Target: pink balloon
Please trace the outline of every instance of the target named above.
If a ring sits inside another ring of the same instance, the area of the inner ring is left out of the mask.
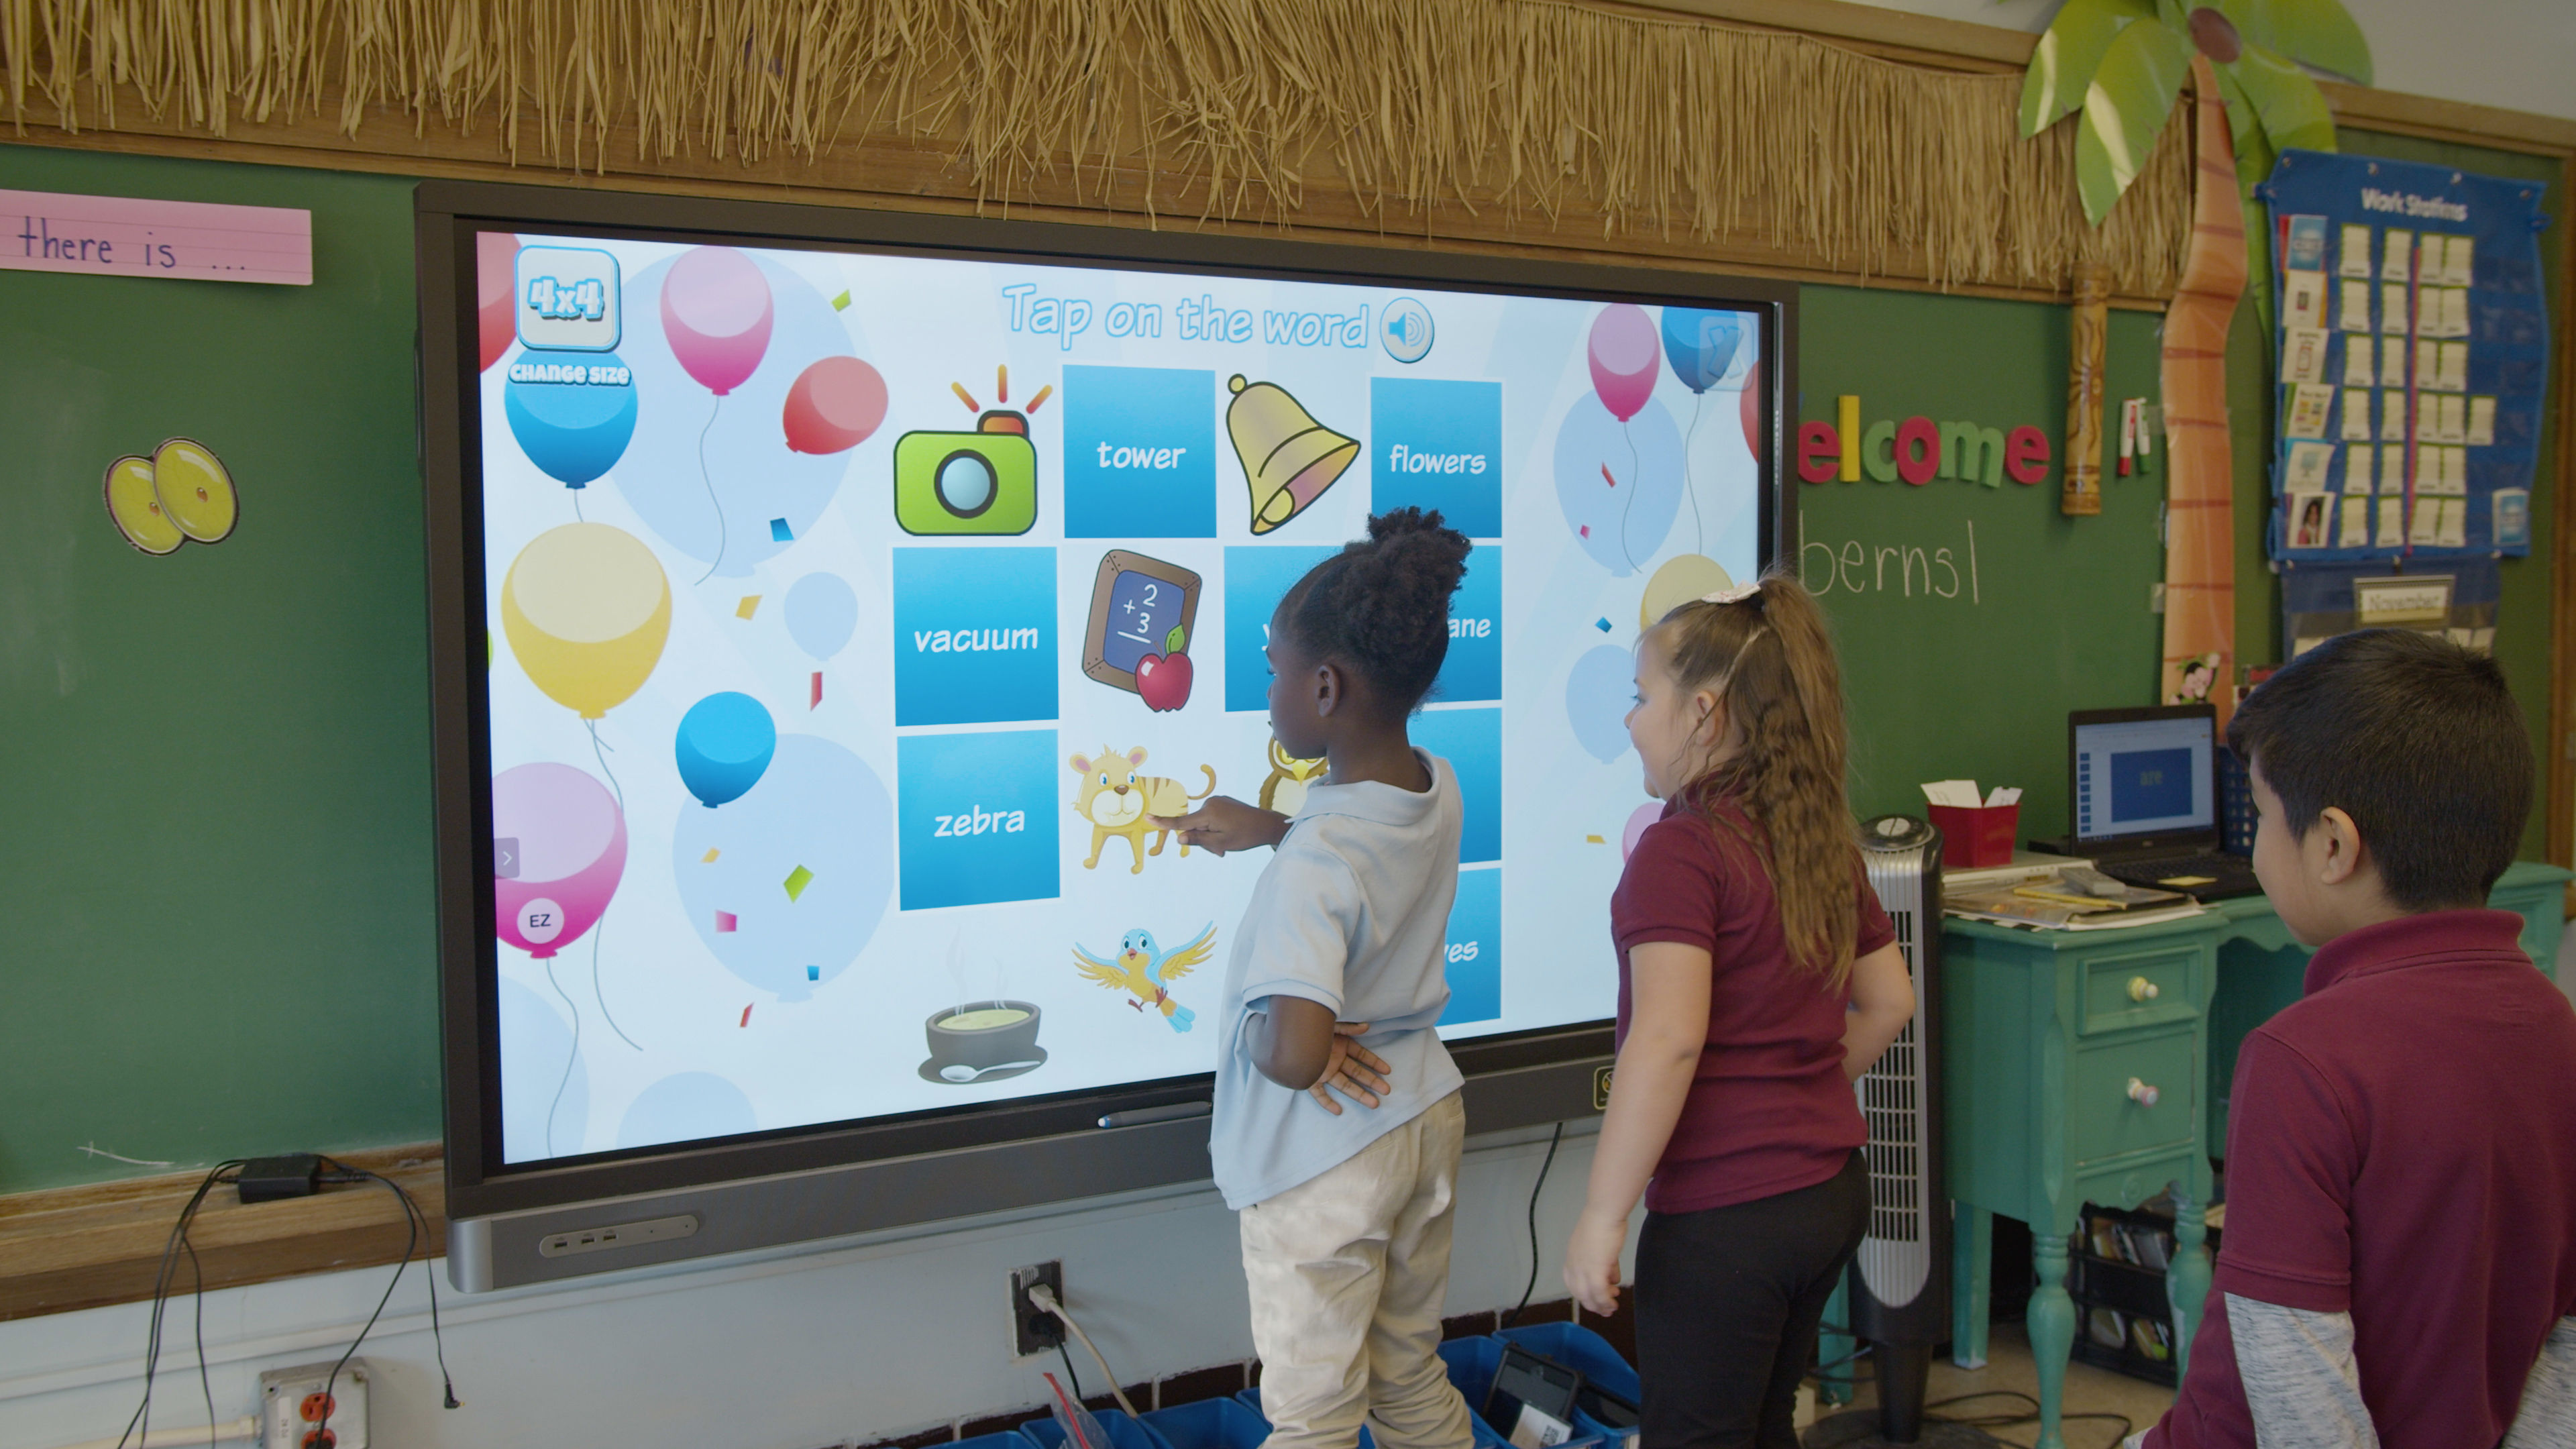
[[[808,366],[792,385],[783,407],[782,422],[788,446],[798,452],[821,455],[848,450],[872,435],[885,416],[889,400],[883,378],[873,366],[856,357],[836,356],[820,359]]]
[[[681,255],[666,274],[661,291],[660,314],[666,338],[675,357],[692,377],[721,397],[746,380],[762,361],[773,326],[773,298],[766,279],[749,256],[729,247],[699,247]]]
[[[1662,818],[1664,803],[1650,801],[1633,812],[1623,832],[1622,847],[1623,862],[1632,854],[1646,829]]]
[[[570,766],[545,762],[516,766],[493,779],[492,792],[497,935],[539,959],[550,957],[588,931],[600,918],[619,885],[627,847],[626,825],[611,793],[591,776]]]
[[[1762,457],[1761,433],[1761,367],[1757,361],[1747,372],[1740,398],[1741,422],[1749,453],[1758,460]]]
[[[1596,318],[1589,334],[1588,359],[1594,387],[1606,409],[1623,423],[1635,415],[1649,399],[1659,375],[1662,357],[1657,327],[1644,308],[1631,304],[1608,305]]]

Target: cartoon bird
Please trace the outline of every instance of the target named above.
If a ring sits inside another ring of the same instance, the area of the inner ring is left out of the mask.
[[[1072,950],[1083,976],[1106,989],[1129,992],[1131,1007],[1143,1012],[1146,1002],[1153,1002],[1178,1033],[1190,1030],[1195,1013],[1170,996],[1167,986],[1212,956],[1214,927],[1211,923],[1187,944],[1168,953],[1162,952],[1151,932],[1138,928],[1125,934],[1115,961],[1098,958],[1077,945]]]

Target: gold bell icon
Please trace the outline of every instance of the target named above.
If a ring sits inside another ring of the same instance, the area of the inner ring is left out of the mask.
[[[1228,430],[1250,488],[1251,532],[1257,535],[1272,531],[1298,516],[1330,487],[1358,455],[1361,443],[1322,425],[1287,391],[1269,382],[1251,383],[1237,374],[1227,384],[1234,396],[1227,413]]]

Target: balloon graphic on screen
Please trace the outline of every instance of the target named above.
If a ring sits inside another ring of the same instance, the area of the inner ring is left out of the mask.
[[[626,1109],[617,1132],[616,1148],[627,1149],[738,1135],[759,1130],[754,1109],[741,1088],[728,1079],[708,1072],[682,1072],[662,1079],[645,1088]]]
[[[758,253],[736,253],[758,272],[774,304],[773,322],[759,367],[726,397],[711,397],[684,363],[691,343],[668,327],[655,299],[691,252],[655,263],[625,278],[625,337],[618,351],[630,366],[639,396],[654,402],[639,415],[634,438],[610,480],[646,527],[675,554],[699,561],[682,581],[708,574],[741,579],[803,538],[827,508],[860,454],[798,451],[783,423],[794,386],[816,362],[867,350],[846,316],[797,273]]]
[[[736,691],[707,695],[690,708],[681,719],[674,742],[678,771],[689,792],[710,809],[733,802],[758,783],[769,766],[779,739],[770,713],[756,699]]]
[[[590,382],[599,369],[615,369],[614,376],[628,371],[616,354],[528,351],[511,370],[531,374],[525,379],[515,376],[504,384],[504,410],[513,435],[532,462],[550,477],[578,489],[609,471],[624,454],[635,430],[638,413],[637,391],[630,382]],[[583,382],[539,381],[537,368],[571,369]]]
[[[1761,367],[1758,361],[1747,370],[1740,393],[1740,418],[1748,452],[1755,459],[1762,458],[1761,433]]]
[[[1676,376],[1694,393],[1702,393],[1718,383],[1729,371],[1742,339],[1742,313],[1666,306],[1663,310],[1661,330],[1664,351]]]
[[[1663,816],[1663,802],[1651,801],[1638,807],[1631,815],[1622,832],[1622,861],[1631,856],[1646,830]]]
[[[671,594],[667,578],[650,549],[630,534],[607,524],[565,524],[538,536],[522,549],[504,578],[501,601],[504,630],[523,669],[541,692],[592,721],[634,694],[657,665],[670,628]]]
[[[729,394],[756,371],[769,344],[774,318],[772,292],[759,266],[745,253],[729,247],[699,247],[679,256],[663,279],[659,307],[663,329],[674,355],[689,375],[720,398]]]
[[[844,648],[855,630],[859,601],[850,586],[836,574],[814,573],[801,578],[789,590],[784,603],[787,632],[800,649],[818,660],[827,660]]]
[[[768,769],[754,787],[720,810],[681,805],[673,822],[671,863],[683,909],[711,955],[742,980],[785,1001],[802,1001],[843,972],[868,944],[890,901],[894,878],[892,800],[876,772],[849,750],[816,736],[781,734]]]
[[[1590,373],[1600,401],[1613,417],[1623,422],[1634,416],[1650,398],[1658,377],[1661,359],[1655,325],[1642,307],[1624,303],[1606,306],[1591,325],[1587,348]]]
[[[487,370],[504,355],[515,338],[515,260],[520,241],[513,234],[485,232],[477,235],[477,320],[480,370]]]
[[[1625,721],[1634,693],[1634,660],[1629,650],[1603,644],[1580,656],[1569,672],[1566,687],[1566,704],[1569,722],[1580,746],[1604,763],[1616,759],[1631,747]]]
[[[582,1151],[588,1112],[588,1072],[567,1007],[505,976],[497,982],[496,1000],[502,1099],[502,1154],[504,1162],[519,1163]]]
[[[539,959],[552,957],[590,930],[603,913],[619,885],[627,849],[625,821],[609,789],[579,769],[554,762],[536,762],[508,769],[492,781],[496,925],[499,938]]]
[[[887,411],[888,397],[883,378],[873,366],[858,357],[842,356],[822,358],[806,367],[789,389],[781,418],[788,447],[804,454],[833,454],[854,447],[877,431]]]
[[[1590,395],[1577,398],[1559,427],[1551,458],[1562,513],[1585,551],[1617,577],[1635,573],[1656,555],[1672,528],[1682,501],[1684,458],[1681,433],[1660,404],[1649,401],[1624,423],[1612,415],[1598,398]]]

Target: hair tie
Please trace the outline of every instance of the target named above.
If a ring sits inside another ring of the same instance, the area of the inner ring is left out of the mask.
[[[1727,589],[1723,589],[1704,594],[1699,601],[1704,603],[1724,605],[1738,603],[1758,596],[1762,590],[1759,580]]]

